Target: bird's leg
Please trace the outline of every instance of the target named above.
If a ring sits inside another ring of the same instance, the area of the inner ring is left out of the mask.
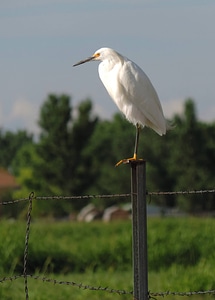
[[[136,161],[137,157],[137,155],[139,140],[139,136],[140,130],[141,128],[139,124],[137,122],[136,127],[136,135],[135,140],[134,155],[133,157]]]
[[[136,127],[136,133],[135,142],[134,153],[133,157],[125,159],[120,160],[115,166],[117,167],[118,166],[122,164],[122,163],[124,164],[128,163],[132,161],[137,161],[138,159],[137,160],[137,155],[139,140],[139,136],[140,130],[141,128],[139,124],[137,122]]]

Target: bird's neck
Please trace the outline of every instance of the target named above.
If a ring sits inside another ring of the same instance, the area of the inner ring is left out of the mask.
[[[116,65],[120,66],[118,65],[122,64],[122,62],[120,58],[120,56],[116,61],[116,57],[114,58],[110,57],[101,62],[101,64],[100,64],[102,68],[103,69],[107,72],[111,71]]]

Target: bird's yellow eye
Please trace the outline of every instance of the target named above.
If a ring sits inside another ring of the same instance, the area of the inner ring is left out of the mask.
[[[95,57],[93,58],[98,58],[100,55],[100,53],[98,52],[93,55]]]

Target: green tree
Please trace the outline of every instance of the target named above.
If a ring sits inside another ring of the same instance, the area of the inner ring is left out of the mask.
[[[135,127],[131,124],[120,114],[116,114],[111,121],[103,121],[99,123],[85,151],[89,161],[91,161],[91,169],[94,174],[95,182],[90,189],[88,193],[97,194],[130,193],[130,167],[123,165],[117,168],[113,167],[120,159],[133,156],[135,136]],[[171,179],[166,169],[166,165],[168,158],[168,136],[164,137],[160,137],[150,129],[144,128],[141,132],[139,146],[139,150],[138,157],[147,160],[147,190],[168,190],[168,184],[170,183]],[[98,202],[104,206],[114,204],[118,201],[122,201],[122,199],[113,199],[107,200],[106,198],[103,203],[99,198]]]
[[[33,143],[33,136],[25,131],[24,130],[20,130],[15,133],[13,132],[0,130],[0,167],[2,167],[9,170],[13,175],[17,176],[17,168],[13,165],[13,161],[20,150],[21,149],[27,145],[32,145]],[[4,216],[13,217],[17,217],[24,207],[21,203],[20,205],[11,207],[12,206],[7,205],[3,207],[1,212]],[[6,202],[12,200],[13,196],[13,191],[11,188],[10,190],[6,189],[6,190],[1,191],[1,201],[5,201]],[[16,179],[17,183],[19,182]]]
[[[10,131],[6,131],[0,130],[0,166],[5,168],[7,169],[11,167],[11,163],[17,152],[21,147],[27,143],[32,143],[33,141],[33,135],[28,133],[24,130],[19,130],[15,133]]]
[[[94,183],[94,178],[92,175],[90,168],[91,163],[89,159],[84,156],[84,151],[87,146],[92,135],[96,127],[98,122],[98,118],[96,116],[92,116],[92,103],[90,99],[87,99],[81,103],[78,108],[78,115],[72,124],[70,135],[70,141],[71,145],[69,150],[70,154],[70,158],[72,166],[71,167],[73,170],[73,176],[68,181],[68,186],[67,188],[70,194],[75,195],[83,195],[89,187],[91,185]]]
[[[174,132],[173,132],[170,146],[171,152],[169,163],[169,172],[174,179],[173,190],[197,190],[213,188],[214,182],[213,167],[215,163],[215,154],[214,156],[215,149],[214,134],[208,125],[197,121],[195,105],[193,99],[189,99],[185,102],[184,115],[180,116],[176,115],[174,120],[176,125]],[[202,198],[192,194],[189,198],[178,197],[178,201],[180,206],[187,211],[200,211],[206,209],[207,205],[207,199],[202,202]],[[209,132],[212,133],[212,140]]]
[[[89,162],[85,160],[82,154],[83,150],[87,144],[97,122],[97,118],[92,116],[92,102],[88,99],[81,103],[78,108],[78,116],[73,120],[72,113],[72,108],[70,104],[70,97],[66,95],[49,95],[47,99],[42,106],[39,119],[39,124],[41,128],[41,133],[39,141],[36,148],[37,154],[40,159],[34,167],[34,177],[37,178],[37,184],[39,193],[45,195],[64,195],[64,196],[84,194],[90,184],[88,166]],[[79,208],[85,204],[85,201],[69,203],[57,201],[52,201],[52,210],[57,214],[62,214],[68,212],[69,207]]]
[[[22,189],[14,194],[16,198],[25,197],[33,190],[38,196],[61,195],[68,196],[75,195],[130,193],[130,167],[123,165],[117,168],[113,167],[119,160],[133,155],[135,135],[135,127],[131,124],[120,114],[115,114],[111,120],[99,120],[93,113],[93,107],[90,99],[81,102],[74,114],[69,95],[49,95],[41,108],[39,119],[39,124],[41,131],[38,142],[33,142],[33,137],[26,132],[20,132],[16,134],[0,132],[0,141],[4,143],[0,150],[0,161],[4,162],[6,166],[11,168],[17,177]],[[173,121],[175,128],[166,135],[161,137],[150,129],[144,128],[141,132],[138,157],[145,159],[147,163],[147,175],[146,182],[148,191],[169,191],[207,189],[214,188],[215,142],[215,123],[208,124],[198,121],[195,108],[195,102],[191,99],[187,99],[184,105],[184,112],[180,115],[175,115]],[[151,200],[158,204],[170,206],[175,206],[177,202],[181,208],[189,212],[215,209],[214,194],[203,197],[192,195],[189,197],[153,197]],[[35,208],[38,214],[42,215],[53,214],[57,216],[68,214],[71,209],[79,209],[88,203],[87,199],[76,201],[36,201]],[[127,201],[118,197],[109,199],[94,199],[102,207]]]
[[[140,147],[142,154],[141,156],[147,161],[146,168],[146,177],[147,175],[146,182],[148,191],[167,191],[172,189],[173,185],[173,179],[169,171],[168,163],[171,153],[170,143],[172,136],[172,131],[168,131],[166,135],[162,136],[157,135],[154,131],[148,128],[144,128],[142,131],[142,137],[140,141]],[[163,206],[174,206],[176,201],[172,198],[167,198],[163,196],[160,196],[155,198],[151,198],[151,202],[152,201]]]
[[[37,177],[42,179],[40,191],[45,194],[65,194],[65,190],[66,182],[71,175],[72,170],[70,166],[69,153],[70,145],[69,126],[72,120],[71,115],[70,98],[66,95],[61,95],[59,96],[51,94],[44,103],[41,109],[38,123],[41,129],[40,138],[36,149],[38,155],[41,159],[39,163],[35,168],[35,174]]]
[[[91,173],[91,177],[95,179],[93,184],[88,189],[87,193],[92,194],[105,194],[126,193],[130,193],[130,170],[129,166],[121,166],[116,169],[115,165],[120,159],[128,157],[128,155],[132,156],[133,152],[135,135],[135,130],[134,126],[128,123],[120,114],[115,114],[112,121],[100,121],[95,130],[84,152],[86,158],[91,164],[90,169]],[[124,200],[117,198],[112,198],[110,199],[97,199],[98,204],[102,206],[107,206]]]
[[[40,184],[38,184],[39,180],[34,175],[34,170],[35,166],[39,164],[41,160],[36,151],[36,144],[34,143],[28,143],[19,149],[14,158],[12,162],[12,168],[19,184],[20,184],[21,188],[13,193],[14,197],[16,198],[20,198],[27,197],[31,191],[36,191],[40,188]]]

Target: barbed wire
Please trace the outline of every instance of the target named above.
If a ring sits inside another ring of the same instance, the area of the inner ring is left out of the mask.
[[[38,280],[49,283],[53,283],[55,285],[67,285],[77,287],[80,289],[95,291],[100,291],[117,294],[120,295],[132,295],[134,291],[126,291],[128,290],[109,288],[111,287],[94,286],[90,285],[81,283],[77,283],[73,281],[66,281],[45,277],[39,275],[23,274],[19,274],[21,275],[17,275],[6,277],[4,277],[0,279],[0,283],[6,282],[7,281],[11,281],[11,282],[24,277],[30,278],[36,280]],[[148,292],[149,298],[158,297],[162,297],[171,295],[174,296],[183,296],[204,295],[214,295],[215,293],[215,288],[214,290],[198,291],[178,292],[174,291],[158,292]]]
[[[66,281],[54,279],[52,278],[44,277],[37,275],[29,275],[28,273],[27,277],[36,280],[40,280],[44,282],[47,282],[60,285],[68,285],[77,287],[81,289],[88,290],[101,291],[105,291],[110,293],[125,294],[132,294],[133,292],[134,291],[129,291],[114,289],[107,287],[97,286],[87,285],[82,283],[78,283],[71,281]],[[9,277],[5,277],[1,279],[0,278],[0,283],[7,281],[13,281],[20,278],[23,278],[24,276],[22,273],[21,275],[17,275]]]
[[[25,288],[26,300],[30,299],[29,298],[28,293],[28,282],[27,271],[28,253],[28,248],[30,232],[31,217],[32,207],[32,199],[34,198],[34,194],[32,191],[29,196],[29,204],[27,218],[26,230],[25,241],[24,257],[23,268],[24,284]]]
[[[88,195],[70,196],[35,196],[31,199],[34,200],[80,200],[84,199],[107,198],[128,197],[132,195],[130,193],[126,193],[124,194],[116,194],[92,195]],[[23,198],[9,201],[4,201],[0,202],[0,205],[6,205],[13,204],[29,200],[29,197],[25,197],[27,198]]]
[[[159,292],[155,293],[153,292],[149,292],[149,296],[152,298],[153,297],[163,296],[162,297],[171,295],[174,296],[186,296],[203,295],[213,295],[215,294],[215,290],[208,290],[204,291],[197,291],[181,292],[173,292],[169,291],[165,292]]]
[[[202,194],[215,193],[215,189],[210,189],[208,190],[196,190],[180,191],[167,191],[161,192],[163,191],[157,192],[147,192],[147,195],[158,195],[156,196],[163,195],[180,195],[197,194]]]
[[[72,196],[62,196],[36,197],[32,191],[28,198],[24,198],[6,202],[0,202],[0,204],[5,205],[14,204],[23,201],[29,201],[27,216],[26,230],[25,237],[24,259],[23,266],[23,274],[0,278],[0,283],[7,281],[12,281],[16,280],[20,278],[24,278],[24,284],[26,299],[27,300],[29,299],[28,292],[28,278],[61,285],[67,285],[74,286],[79,288],[91,290],[96,291],[102,291],[111,293],[115,293],[121,295],[129,295],[133,294],[133,291],[120,290],[107,287],[87,285],[81,283],[77,283],[72,281],[62,281],[55,279],[35,275],[31,275],[27,274],[28,250],[29,239],[30,233],[31,215],[32,209],[32,200],[45,200],[62,199],[67,200],[82,199],[103,198],[124,197],[128,197],[132,195],[130,193],[124,194],[98,195]],[[163,292],[148,292],[148,299],[153,298],[158,296],[162,297],[170,295],[175,296],[182,296],[205,295],[215,295],[215,290],[207,290],[205,291],[200,291],[178,292],[173,292],[169,291]],[[189,194],[196,194],[215,193],[215,189],[211,190],[192,190],[188,191],[168,192],[147,192],[147,195],[158,195]]]
[[[102,199],[109,198],[118,198],[116,197],[123,198],[130,197],[132,193],[125,193],[123,194],[107,194],[89,195],[69,196],[33,196],[32,200],[75,200],[90,199],[94,199],[98,198]],[[148,192],[147,190],[147,196],[151,196],[172,195],[179,195],[200,194],[215,194],[215,189],[209,189],[207,190],[196,190],[176,191],[162,191]],[[8,205],[15,204],[20,202],[24,202],[29,200],[29,196],[25,198],[18,199],[7,201],[0,201],[0,205]]]

